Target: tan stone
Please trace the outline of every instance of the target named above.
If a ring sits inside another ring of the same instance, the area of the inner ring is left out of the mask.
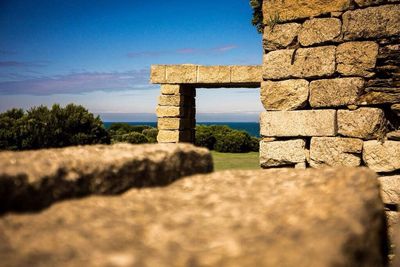
[[[316,168],[324,167],[328,166],[337,167],[342,166],[355,167],[360,166],[361,162],[361,156],[363,141],[359,139],[350,138],[332,137],[314,137],[311,139],[310,154],[310,166]]]
[[[348,9],[351,5],[351,0],[337,0],[333,1],[329,0],[287,0],[283,1],[269,0],[264,0],[262,8],[263,8],[263,12],[264,24],[269,24],[274,18],[278,17],[280,22],[299,19],[304,18],[314,17],[332,12],[340,11],[344,11]]]
[[[151,68],[150,79],[152,83],[165,83],[166,81],[166,66],[164,65],[151,65]]]
[[[339,110],[337,114],[338,128],[338,134],[345,136],[352,137],[360,138],[365,140],[372,139],[383,138],[383,136],[386,131],[386,121],[384,111],[378,108],[360,108],[354,111],[344,110]]]
[[[323,43],[328,41],[332,41],[339,37],[341,33],[341,23],[340,19],[332,18],[320,18],[316,19],[310,19],[303,23],[301,30],[299,34],[298,39],[301,45],[305,46],[309,46],[315,44]]]
[[[160,143],[169,143],[188,142],[192,142],[192,131],[188,130],[181,131],[175,130],[160,130],[157,137],[157,141]]]
[[[400,102],[399,104],[395,104],[391,105],[391,110],[396,113],[396,114],[400,116]]]
[[[181,117],[185,116],[185,110],[183,107],[169,106],[158,106],[156,109],[156,113],[157,117],[161,118],[164,117]]]
[[[336,54],[337,67],[337,71],[343,75],[348,76],[357,76],[370,77],[374,75],[373,70],[376,64],[377,57],[379,48],[378,44],[374,42],[367,41],[365,42],[349,42],[341,44],[338,46]]]
[[[348,11],[343,14],[343,31],[345,40],[363,39],[367,39],[383,37],[394,36],[400,34],[400,5],[384,5],[382,6],[365,8],[352,11]]]
[[[361,78],[337,78],[335,79],[328,79],[312,81],[310,84],[310,103],[311,107],[332,107],[352,105],[357,103],[357,100],[364,88],[364,80]]]
[[[392,252],[400,245],[399,241],[400,241],[397,237],[400,233],[399,231],[400,227],[400,213],[396,211],[385,211],[387,222],[388,234],[390,242],[390,244]],[[394,263],[388,266],[396,267],[398,266],[398,265]],[[397,260],[397,255],[396,255],[394,260]]]
[[[231,83],[255,83],[259,85],[261,83],[262,79],[262,67],[260,66],[245,66],[233,65],[235,66],[231,66]]]
[[[363,151],[363,159],[366,165],[373,170],[377,172],[390,172],[395,171],[400,169],[400,142],[396,141],[385,141],[383,144],[378,141],[373,140],[364,142]]]
[[[198,66],[194,65],[188,65],[190,64],[186,65],[168,65],[166,69],[166,81],[169,83],[196,83],[197,81],[197,72]]]
[[[268,142],[260,141],[260,163],[261,167],[266,168],[280,166],[290,166],[294,167],[298,163],[305,163],[306,159],[305,145],[305,141],[301,139],[295,139],[297,140],[279,141]]]
[[[199,66],[198,69],[198,73],[197,82],[200,83],[230,83],[231,77],[230,78],[231,74],[230,66]]]
[[[355,1],[358,5],[358,6],[362,7],[366,7],[368,6],[381,4],[387,2],[392,3],[399,2],[399,0],[355,0]]]
[[[270,79],[274,80],[277,79],[285,79],[294,77],[297,78],[313,78],[329,76],[335,73],[335,56],[336,46],[323,46],[325,47],[305,48],[301,48],[297,50],[290,49],[273,51],[264,55],[263,64],[263,78],[267,80]]]
[[[285,81],[280,81],[276,82],[270,81],[262,82],[261,87],[261,100],[266,110],[292,110],[299,109],[305,106],[307,103],[309,92],[309,82],[305,80],[287,80]]]
[[[381,185],[381,193],[383,201],[386,204],[395,204],[400,205],[400,175],[395,175],[393,176],[385,176],[379,177],[379,181]]]
[[[336,110],[297,110],[293,111],[270,111],[261,113],[260,122],[260,131],[262,136],[292,137],[299,136],[335,136],[337,131],[336,127]]]
[[[288,23],[284,24],[278,24],[272,27],[266,26],[264,30],[263,38],[264,50],[269,51],[285,48],[292,44],[297,36],[299,31],[301,27],[301,24],[295,23]]]
[[[158,105],[161,106],[177,106],[190,105],[192,104],[191,99],[192,98],[182,96],[180,95],[162,95],[158,97]]]
[[[196,92],[195,88],[190,86],[175,84],[162,84],[161,87],[161,94],[166,95],[182,95],[195,96]]]
[[[371,105],[386,104],[399,103],[400,101],[400,86],[399,88],[391,87],[392,88],[384,87],[369,87],[365,88],[365,93],[360,96],[358,100],[358,104],[361,105]]]
[[[190,174],[211,172],[213,168],[211,156],[207,149],[199,148],[187,144],[169,145],[134,145],[119,143],[121,144],[68,147],[60,149],[45,149],[34,151],[12,152],[0,152],[0,214],[6,211],[23,211],[40,209],[62,200],[96,194],[118,194],[132,187],[142,187],[166,185],[179,178]],[[0,225],[0,240],[2,235],[2,229]]]
[[[193,122],[191,119],[173,118],[158,118],[158,123],[157,125],[158,129],[163,130],[178,130],[189,129],[194,127]]]
[[[289,169],[217,172],[209,175],[198,175],[178,181],[166,187],[133,189],[117,197],[97,196],[59,203],[47,210],[34,214],[7,214],[0,218],[0,258],[3,266],[94,266],[98,267],[115,266],[155,267],[188,266],[226,267],[237,266],[278,266],[315,267],[344,266],[384,267],[387,252],[384,245],[387,240],[384,220],[383,205],[380,200],[378,182],[374,173],[365,169],[344,169],[299,170]]]
[[[387,139],[391,140],[400,141],[400,130],[396,130],[394,131],[388,132],[386,136]]]

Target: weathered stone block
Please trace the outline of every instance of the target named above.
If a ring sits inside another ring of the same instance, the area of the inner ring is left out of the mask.
[[[161,118],[164,117],[182,117],[186,115],[185,110],[183,107],[169,106],[158,106],[156,109],[156,113],[157,117]]]
[[[309,82],[305,80],[300,79],[298,80],[292,80],[280,81],[276,82],[270,81],[262,82],[261,87],[261,100],[266,110],[293,110],[298,109],[304,107],[307,103],[309,92]]]
[[[235,66],[231,66],[231,83],[261,83],[262,79],[262,67],[260,66],[245,66],[233,65]]]
[[[199,66],[198,68],[198,72],[197,83],[230,83],[231,77],[231,71],[230,66]]]
[[[174,118],[158,118],[158,123],[157,125],[158,129],[163,130],[181,130],[194,128],[193,122],[194,121],[190,119]]]
[[[188,142],[192,142],[192,131],[190,130],[179,131],[177,130],[160,130],[157,137],[157,141],[160,143],[171,143]]]
[[[161,94],[166,95],[182,95],[193,96],[193,98],[196,94],[196,91],[194,87],[186,86],[188,85],[170,84],[162,84],[161,87]]]
[[[400,205],[400,175],[395,175],[393,176],[385,176],[379,177],[379,181],[381,185],[381,195],[384,203],[387,204],[395,204]]]
[[[334,18],[320,18],[316,19],[311,19],[304,22],[301,29],[299,33],[298,39],[301,45],[305,46],[309,46],[315,44],[323,43],[328,41],[332,41],[339,37],[341,33],[341,23],[340,19]]]
[[[186,65],[168,65],[166,68],[166,81],[169,83],[196,83],[197,81],[197,72],[198,66],[194,65],[188,65],[190,64]]]
[[[266,25],[270,23],[270,21],[277,17],[282,22],[290,20],[294,20],[304,18],[314,17],[332,12],[341,11],[345,11],[351,7],[351,0],[338,0],[334,1],[326,0],[316,0],[312,1],[306,0],[290,0],[280,1],[268,0],[264,0],[262,8],[263,8],[263,12],[264,24]]]
[[[357,101],[359,105],[369,105],[386,104],[399,103],[400,101],[400,87],[396,88],[396,87],[387,88],[383,87],[368,87],[366,88],[365,89],[365,93],[361,95]]]
[[[361,154],[363,145],[363,141],[359,139],[348,138],[334,137],[314,137],[311,139],[310,154],[310,166],[316,168],[330,166],[335,167],[344,166],[355,167],[360,166],[361,162]]]
[[[181,177],[197,173],[208,173],[213,169],[211,156],[207,149],[199,148],[186,144],[164,145],[144,145],[117,144],[113,145],[78,146],[59,149],[47,149],[34,151],[12,152],[0,152],[0,214],[6,211],[24,211],[41,209],[61,200],[80,197],[93,194],[118,194],[130,188],[135,187],[159,186],[166,185]],[[0,233],[0,240],[4,234]]]
[[[352,11],[348,11],[343,14],[343,31],[345,40],[363,39],[367,39],[383,37],[394,36],[400,34],[400,5],[384,5],[382,6],[365,8]]]
[[[400,142],[396,141],[385,141],[384,143],[374,140],[364,142],[363,151],[363,159],[367,166],[373,170],[377,172],[390,172],[395,171],[400,169]]]
[[[312,78],[329,76],[334,74],[336,65],[335,64],[335,60],[336,46],[323,46],[325,47],[305,48],[301,48],[297,50],[290,49],[273,51],[265,55],[263,61],[263,78],[267,80],[270,79],[283,79],[295,77],[296,78]]]
[[[260,122],[260,131],[262,136],[292,137],[299,136],[335,136],[337,132],[336,117],[336,110],[304,110],[300,111],[296,110],[297,111],[270,111],[261,113]]]
[[[285,24],[277,24],[272,27],[266,26],[264,30],[263,39],[264,49],[267,51],[271,51],[279,49],[283,49],[287,47],[293,43],[299,32],[301,28],[301,24],[297,23],[287,23]]]
[[[373,70],[376,64],[377,57],[379,48],[378,44],[374,42],[367,41],[365,42],[349,42],[341,44],[338,46],[336,54],[337,67],[337,71],[343,75],[348,76],[357,76],[370,77],[374,75]]]
[[[387,241],[383,209],[379,194],[378,182],[374,173],[366,169],[336,169],[227,171],[195,176],[180,180],[166,187],[135,189],[116,197],[100,196],[62,202],[44,212],[29,214],[10,213],[0,218],[1,244],[0,256],[3,266],[148,266],[152,267],[191,266],[250,266],[259,267],[270,266],[323,267],[342,266],[385,267],[387,253],[385,245]],[[186,164],[180,158],[176,156],[176,161]]]
[[[378,108],[360,108],[354,111],[346,110],[339,110],[337,115],[338,125],[338,133],[344,136],[360,138],[366,140],[371,139],[382,138],[386,130],[386,121],[384,111]]]
[[[362,92],[364,88],[364,80],[361,78],[338,78],[336,79],[328,79],[312,81],[310,84],[310,100],[309,100],[311,107],[331,107],[344,106],[356,104],[359,96]]]
[[[193,102],[191,98],[189,97],[185,97],[182,95],[162,95],[158,97],[158,105],[161,106],[184,106],[184,105],[188,106],[194,104],[191,102]]]
[[[152,83],[165,83],[166,81],[166,66],[164,65],[151,65],[151,68],[150,79]]]
[[[266,168],[280,166],[290,166],[294,167],[298,163],[305,163],[306,159],[305,141],[301,139],[295,139],[297,140],[279,141],[268,142],[262,141],[260,143],[260,163],[261,167]]]
[[[387,2],[391,3],[398,2],[400,1],[398,0],[355,0],[358,6],[362,7],[366,7],[368,6],[381,4]]]

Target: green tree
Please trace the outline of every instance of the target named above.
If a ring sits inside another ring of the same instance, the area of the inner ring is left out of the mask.
[[[250,6],[251,6],[253,10],[252,23],[256,28],[259,33],[262,33],[263,31],[263,21],[262,4],[263,0],[250,0]]]

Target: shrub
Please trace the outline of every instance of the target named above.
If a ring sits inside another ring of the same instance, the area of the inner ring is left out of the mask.
[[[46,106],[33,107],[25,113],[20,109],[13,109],[1,114],[0,115],[0,149],[10,149],[14,150],[47,148],[54,147],[62,147],[74,145],[109,143],[110,139],[108,134],[104,127],[102,122],[98,116],[96,117],[86,109],[81,106],[70,104],[63,108],[56,104],[49,110]]]
[[[215,132],[215,128],[213,128],[210,126],[200,125],[196,127],[195,140],[195,145],[208,148],[209,150],[213,150],[216,142]]]
[[[251,137],[250,147],[250,151],[256,152],[260,151],[259,150],[260,139],[255,137]]]
[[[150,144],[151,143],[156,143],[157,141],[158,129],[156,128],[152,128],[148,129],[144,129],[142,132],[142,134],[144,134],[148,139]]]
[[[130,133],[119,135],[117,135],[113,136],[112,141],[114,143],[121,142],[133,144],[141,144],[148,143],[149,141],[148,139],[144,134],[136,132],[130,132]]]
[[[218,138],[216,143],[215,144],[214,149],[219,152],[239,153],[244,152],[250,152],[251,138],[250,136],[247,132],[234,130],[225,135],[224,137],[220,138]]]
[[[110,134],[118,134],[120,135],[132,132],[142,133],[143,131],[143,130],[152,128],[151,126],[143,125],[130,125],[126,123],[114,123],[109,127],[108,131],[109,129]]]
[[[263,28],[263,21],[262,4],[263,0],[250,0],[250,6],[252,7],[253,11],[252,19],[252,23],[256,28],[259,33],[262,33],[264,29]]]

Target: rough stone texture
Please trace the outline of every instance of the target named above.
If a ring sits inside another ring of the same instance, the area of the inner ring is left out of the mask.
[[[400,130],[395,130],[397,131],[394,131],[387,133],[386,138],[390,140],[400,141]]]
[[[280,81],[276,82],[270,81],[262,82],[261,87],[261,100],[266,110],[293,110],[298,109],[304,107],[307,103],[309,92],[309,82],[305,80],[300,79],[298,80],[292,80]]]
[[[282,1],[268,0],[264,0],[262,8],[263,8],[263,12],[264,24],[268,24],[274,18],[278,15],[279,17],[279,21],[282,22],[290,20],[294,20],[304,18],[314,17],[332,12],[343,11],[347,10],[351,5],[351,0],[338,0],[334,1],[328,0],[288,0]]]
[[[400,34],[400,5],[382,5],[384,6],[372,7],[352,11],[348,11],[343,14],[343,31],[345,40],[364,39],[376,38],[392,36]]]
[[[359,96],[363,92],[364,84],[364,80],[361,78],[339,78],[335,79],[328,79],[312,81],[310,84],[310,103],[311,107],[331,107],[344,106],[356,104]]]
[[[0,256],[3,266],[139,266],[143,267],[182,266],[294,266],[299,267],[322,266],[326,267],[341,266],[354,266],[373,267],[386,266],[386,230],[384,219],[383,205],[380,199],[378,182],[374,173],[366,169],[347,169],[301,170],[279,169],[254,171],[231,171],[195,176],[178,181],[167,187],[138,190],[134,189],[117,197],[94,197],[59,203],[38,214],[8,214],[0,218]]]
[[[101,145],[72,147],[60,149],[50,149],[34,151],[16,152],[0,152],[0,213],[9,210],[29,210],[41,208],[63,199],[77,197],[92,194],[113,194],[120,193],[132,187],[158,186],[168,184],[180,177],[197,173],[204,173],[211,172],[213,168],[211,156],[207,150],[189,145],[141,145],[118,144],[114,145]]]
[[[188,97],[185,98],[183,95],[162,95],[158,97],[158,105],[161,106],[176,106],[191,105],[193,104],[190,98]]]
[[[388,234],[390,241],[392,249],[394,249],[398,246],[400,245],[396,239],[396,235],[399,234],[398,230],[400,227],[400,216],[399,212],[393,211],[386,211],[385,214],[386,214],[388,229]],[[392,264],[394,265],[389,265],[395,267],[399,266],[394,264]],[[396,258],[398,256],[397,254]]]
[[[363,144],[363,141],[359,139],[348,138],[332,137],[314,137],[311,139],[310,154],[310,166],[316,168],[330,166],[334,167],[343,166],[355,167],[360,166],[361,162],[361,156]]]
[[[231,75],[231,71],[230,66],[199,66],[198,69],[198,73],[197,82],[200,83],[230,83]]]
[[[360,108],[354,111],[348,110],[339,110],[337,114],[338,128],[338,133],[344,136],[360,138],[365,140],[372,139],[382,139],[386,131],[386,123],[385,115],[382,109],[376,108]]]
[[[374,75],[373,68],[375,67],[379,48],[378,44],[374,42],[367,41],[365,42],[350,42],[344,43],[338,46],[336,55],[337,67],[337,71],[343,75],[348,76],[357,76],[370,77]]]
[[[245,83],[258,83],[258,87],[262,80],[262,67],[260,66],[242,66],[235,65],[231,66],[231,83],[238,83],[236,84]]]
[[[400,87],[398,88],[389,88],[375,87],[365,88],[365,93],[359,97],[358,102],[358,104],[363,105],[389,104],[394,103],[399,103],[400,101]]]
[[[400,115],[400,102],[399,104],[395,104],[391,105],[391,110],[397,114],[399,117]]]
[[[156,111],[157,117],[161,118],[162,117],[181,117],[185,116],[185,110],[183,107],[169,106],[158,106],[156,109]]]
[[[161,87],[161,94],[166,95],[180,95],[191,96],[195,96],[196,92],[195,88],[189,86],[176,84],[162,84]]]
[[[319,18],[317,19],[311,19],[306,21],[302,26],[301,30],[299,34],[298,39],[301,45],[305,46],[309,46],[315,44],[323,43],[328,41],[332,41],[339,37],[341,33],[341,23],[340,19],[334,18]]]
[[[284,79],[293,77],[298,78],[312,78],[330,76],[335,72],[335,56],[336,46],[323,46],[325,47],[301,48],[297,50],[290,49],[273,51],[264,55],[263,66],[263,78],[267,80],[270,79]]]
[[[177,129],[181,130],[186,129],[190,129],[195,127],[195,121],[190,119],[174,118],[158,118],[158,123],[157,125],[158,129],[165,130],[173,130]]]
[[[399,0],[355,0],[355,2],[359,5],[357,6],[364,7],[385,3],[392,3],[399,2]]]
[[[400,169],[400,142],[396,141],[386,141],[382,144],[383,143],[373,140],[364,142],[363,149],[363,159],[366,165],[373,170],[377,172],[391,172]]]
[[[337,132],[336,125],[336,110],[297,110],[295,111],[276,111],[262,112],[260,119],[260,132],[262,136],[271,137],[311,136],[335,136]]]
[[[260,143],[260,163],[261,167],[266,168],[280,166],[294,166],[298,163],[305,163],[306,159],[305,141],[301,139],[295,139],[297,140],[279,141],[268,142],[262,141]]]
[[[273,27],[266,26],[264,30],[263,39],[264,49],[267,51],[271,51],[285,48],[291,45],[295,40],[301,28],[301,24],[297,23],[287,23],[285,24],[278,24]]]
[[[166,69],[166,81],[169,83],[196,83],[197,81],[197,72],[198,66],[189,64],[185,65],[168,65]]]
[[[400,205],[400,175],[395,175],[393,176],[385,176],[379,177],[379,181],[381,185],[381,193],[382,199],[385,204],[395,204]]]
[[[151,71],[150,78],[152,83],[165,83],[166,79],[166,66],[164,65],[152,65],[151,67]]]
[[[172,143],[189,142],[189,143],[193,142],[193,138],[192,131],[190,130],[182,130],[184,131],[176,130],[159,130],[159,132],[157,136],[157,139],[158,143]]]

